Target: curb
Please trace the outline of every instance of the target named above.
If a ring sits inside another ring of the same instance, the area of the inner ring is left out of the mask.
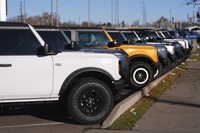
[[[170,73],[172,72],[170,70],[169,72],[163,75],[157,79],[152,82],[148,85],[143,88],[135,93],[131,95],[127,98],[122,101],[115,106],[110,114],[107,118],[102,124],[101,128],[104,129],[109,127],[113,124],[116,119],[126,111],[132,106],[140,99],[144,96],[147,95],[150,90],[156,86]]]

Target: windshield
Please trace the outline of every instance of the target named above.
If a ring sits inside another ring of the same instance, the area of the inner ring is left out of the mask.
[[[103,31],[79,31],[78,34],[78,41],[81,48],[88,47],[103,46],[107,46],[107,45],[109,41],[108,37],[107,37]]]
[[[170,34],[167,32],[163,31],[162,33],[164,34],[165,38],[170,39],[172,38]]]
[[[109,35],[113,38],[112,39],[116,41],[118,45],[123,44],[125,40],[123,36],[122,36],[120,32],[109,32],[108,30]]]
[[[151,30],[147,31],[146,30],[146,35],[150,38],[157,38],[158,36],[155,31],[149,31]]]
[[[126,36],[125,37],[133,43],[138,42],[136,41],[140,40],[134,33],[126,32],[122,33]]]
[[[69,43],[68,42],[64,37],[60,31],[37,31],[39,34],[43,39],[46,43],[52,45],[56,50],[61,51],[65,50],[65,46]]]

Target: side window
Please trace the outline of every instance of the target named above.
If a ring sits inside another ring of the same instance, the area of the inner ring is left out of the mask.
[[[107,46],[108,42],[109,42],[109,38],[106,36],[104,32],[95,32],[97,33],[93,33],[96,38],[97,42],[97,44],[95,45],[100,46]]]
[[[103,32],[78,32],[78,40],[81,47],[87,47],[102,46],[107,46],[107,44],[109,41],[109,40]]]
[[[71,36],[71,31],[64,31],[64,32],[70,40],[72,39]]]
[[[88,47],[91,45],[89,45],[91,42],[91,34],[86,32],[78,32],[78,41],[81,47]]]
[[[20,30],[16,29],[0,29],[0,55],[36,55],[37,53],[37,49],[42,46],[40,44],[38,41],[31,31],[27,29]]]
[[[64,50],[66,45],[68,44],[67,39],[66,41],[63,35],[62,35],[60,31],[37,31],[41,37],[42,37],[45,42],[53,46],[53,48],[60,51]]]
[[[109,32],[110,36],[115,40],[117,41],[117,44],[123,44],[123,43],[125,40],[121,34],[117,32]]]

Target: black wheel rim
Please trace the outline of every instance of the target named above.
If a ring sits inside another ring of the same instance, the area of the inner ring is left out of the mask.
[[[83,114],[90,116],[92,116],[96,115],[103,110],[104,100],[101,94],[97,91],[93,89],[94,90],[88,90],[82,94],[79,100],[79,108]]]

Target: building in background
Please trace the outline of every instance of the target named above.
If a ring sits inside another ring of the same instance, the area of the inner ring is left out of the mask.
[[[7,0],[0,0],[0,21],[6,21],[7,11]]]

